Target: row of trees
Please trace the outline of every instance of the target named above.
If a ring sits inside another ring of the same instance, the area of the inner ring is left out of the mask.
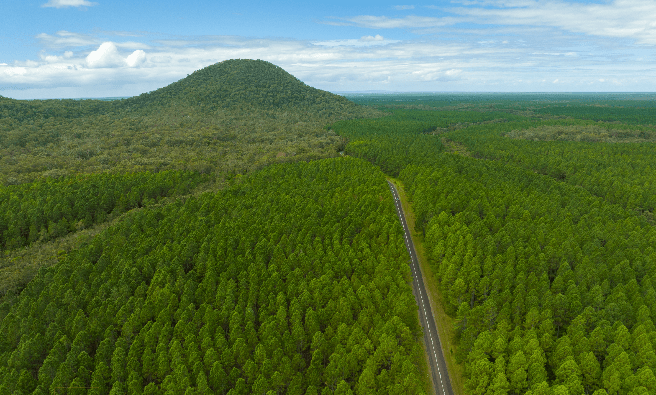
[[[61,387],[94,387],[84,393],[168,393],[271,394],[424,393],[425,385],[418,367],[422,357],[416,305],[411,291],[407,252],[385,179],[379,169],[359,159],[340,158],[269,167],[248,177],[237,177],[233,186],[219,193],[208,193],[162,206],[149,206],[127,215],[125,220],[100,234],[91,243],[67,255],[57,266],[42,270],[13,303],[5,300],[0,309],[0,393],[47,394]]]
[[[201,182],[207,181],[207,177],[196,173],[177,171],[167,171],[158,173],[104,174],[85,175],[55,179],[45,179],[31,183],[5,187],[0,187],[0,251],[22,247],[38,240],[44,241],[51,240],[104,221],[110,213],[118,214],[137,207],[156,202],[163,197],[174,195],[186,194]]]

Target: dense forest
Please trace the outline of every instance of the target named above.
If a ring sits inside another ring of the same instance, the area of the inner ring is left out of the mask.
[[[381,116],[382,112],[309,87],[269,63],[257,61],[230,61],[208,67],[162,90],[122,101],[1,101],[3,129],[0,133],[6,179],[0,190],[0,334],[0,394],[90,393],[95,394],[371,394],[420,394],[428,392],[417,307],[410,286],[411,277],[402,232],[383,172],[364,160],[339,156],[344,141],[325,125],[332,121],[367,115]],[[193,167],[198,150],[207,153],[208,168]],[[150,166],[175,151],[178,156],[166,166]],[[127,162],[121,160],[121,152],[141,153]],[[39,159],[55,165],[49,171],[40,167]],[[98,167],[97,156],[111,157],[110,161]],[[150,126],[175,119],[177,124]],[[226,157],[239,158],[239,165]]]
[[[409,284],[410,276],[401,230],[383,174],[375,167],[357,159],[338,158],[329,160],[273,166],[243,179],[219,193],[208,193],[171,204],[138,211],[62,260],[57,266],[41,270],[12,306],[2,305],[0,356],[2,393],[50,393],[61,387],[94,387],[88,393],[222,393],[239,394],[290,393],[423,393],[417,362],[421,353],[416,305]]]
[[[204,68],[167,87],[127,100],[0,100],[0,395],[65,393],[120,394],[418,394],[430,392],[417,307],[410,285],[409,257],[385,177],[399,178],[407,194],[444,310],[453,319],[456,343],[448,345],[463,368],[466,394],[597,395],[656,393],[656,197],[656,96],[647,94],[432,94],[336,96],[307,86],[280,68],[264,61],[231,60]]]
[[[465,367],[467,394],[651,394],[656,392],[656,329],[652,320],[656,313],[656,248],[653,189],[655,155],[653,105],[642,97],[589,98],[584,95],[534,97],[516,96],[514,101],[502,95],[406,96],[403,104],[380,95],[352,99],[393,111],[389,118],[337,122],[332,128],[350,140],[345,152],[378,164],[390,174],[398,174],[411,198],[417,220],[447,311],[456,319],[457,358]]]

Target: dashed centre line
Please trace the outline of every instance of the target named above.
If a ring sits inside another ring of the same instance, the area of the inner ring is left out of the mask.
[[[432,358],[433,364],[437,370],[438,375],[435,375],[435,370],[432,371],[436,394],[439,393],[438,385],[443,395],[447,395],[447,388],[449,395],[454,394],[447,377],[447,385],[445,386],[442,378],[440,366],[440,360],[437,355],[437,348],[441,350],[441,346],[436,348],[432,335],[434,330],[431,324],[433,318],[429,304],[428,309],[429,314],[427,313],[422,294],[426,292],[421,283],[421,270],[417,274],[418,267],[416,255],[412,241],[409,237],[409,229],[406,223],[398,194],[391,182],[388,181],[390,189],[396,201],[397,214],[401,222],[408,251],[411,259],[410,265],[414,274],[413,279],[413,287],[415,291],[415,295],[419,295],[420,299],[417,300],[420,307],[420,321],[424,323],[426,330],[424,334],[426,340],[430,340],[430,344],[426,344],[431,350],[427,350],[429,358],[429,363]],[[436,332],[438,343],[439,346],[439,337]],[[436,381],[439,375],[439,385]]]

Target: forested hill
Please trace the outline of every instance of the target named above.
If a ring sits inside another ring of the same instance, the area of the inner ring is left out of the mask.
[[[58,177],[82,173],[137,171],[183,170],[216,174],[220,179],[254,170],[273,163],[337,156],[343,141],[325,126],[337,120],[384,115],[371,107],[359,106],[343,97],[309,87],[279,67],[261,60],[228,60],[202,69],[166,87],[128,99],[108,102],[100,100],[17,100],[0,97],[0,185],[21,184],[44,177]]]
[[[308,86],[278,66],[266,61],[245,59],[234,59],[217,63],[196,71],[186,77],[163,88],[116,103],[116,105],[132,110],[144,108],[150,110],[161,107],[179,106],[184,107],[193,107],[195,111],[210,112],[220,109],[240,109],[252,107],[269,110],[302,108],[320,115],[330,116],[339,113],[360,111],[360,107],[343,97]]]

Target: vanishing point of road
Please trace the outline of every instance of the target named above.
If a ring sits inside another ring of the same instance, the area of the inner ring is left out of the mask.
[[[411,258],[410,266],[413,277],[413,293],[419,307],[420,322],[424,330],[424,341],[428,355],[429,362],[436,394],[441,395],[452,395],[454,394],[452,389],[435,322],[424,284],[422,275],[408,226],[406,222],[398,192],[392,183],[388,181],[391,190],[395,200],[394,202],[404,231],[405,243]]]

